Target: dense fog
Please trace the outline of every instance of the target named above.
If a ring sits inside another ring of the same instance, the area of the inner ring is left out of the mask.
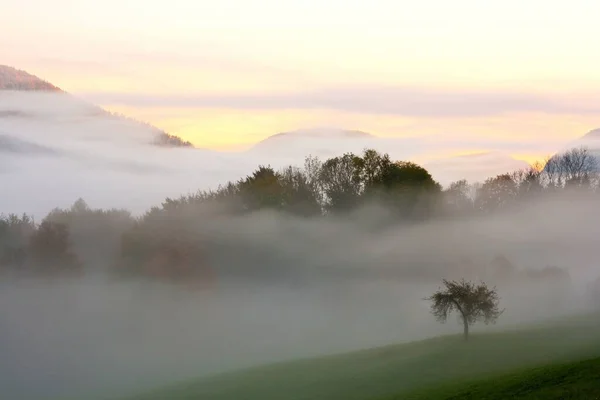
[[[226,237],[234,250],[214,256],[212,268],[219,273],[212,287],[196,289],[149,282],[141,279],[115,280],[100,274],[77,279],[3,279],[0,295],[0,341],[4,355],[0,362],[1,385],[15,398],[50,398],[62,395],[93,397],[122,394],[192,377],[268,362],[352,350],[461,331],[453,319],[441,326],[429,313],[429,304],[421,299],[438,287],[440,278],[473,277],[497,284],[505,312],[497,326],[485,329],[502,329],[584,310],[590,305],[585,289],[599,274],[594,240],[600,233],[600,226],[593,217],[594,203],[573,199],[569,203],[551,202],[535,204],[517,214],[376,230],[368,229],[364,220],[377,220],[374,209],[364,210],[343,220],[304,220],[266,212],[243,217],[207,217],[207,223],[197,227],[197,233],[216,241]],[[524,270],[537,269],[553,264],[568,269],[572,281],[524,277]],[[512,276],[496,277],[489,261],[501,253],[518,267]]]
[[[541,320],[581,312],[593,306],[588,289],[599,276],[597,242],[600,232],[596,199],[574,191],[567,196],[539,200],[494,214],[432,220],[418,223],[391,223],[386,209],[373,204],[341,217],[301,218],[265,211],[235,217],[210,208],[189,215],[187,229],[208,247],[207,258],[216,279],[207,287],[173,285],[140,278],[118,279],[99,267],[82,277],[29,278],[2,274],[0,284],[0,387],[7,398],[36,400],[65,396],[90,399],[122,395],[183,379],[270,362],[340,352],[460,332],[461,327],[452,319],[442,326],[431,315],[425,298],[440,285],[442,278],[484,280],[497,286],[505,312],[495,327],[475,326],[475,330],[506,329]],[[242,177],[260,164],[301,164],[306,146],[301,157],[258,148],[246,153],[226,154],[200,149],[166,149],[151,146],[147,128],[137,124],[97,114],[98,110],[63,94],[23,94],[7,92],[0,94],[0,175],[6,191],[0,199],[0,212],[28,212],[40,218],[54,207],[65,207],[81,196],[95,207],[123,207],[139,214],[165,199]],[[364,147],[382,148],[396,159],[412,157],[405,142],[376,141],[362,136],[358,142],[318,142],[329,149],[360,152]],[[491,261],[502,256],[516,268],[498,272]],[[533,273],[550,265],[567,271],[570,276]],[[114,261],[95,254],[94,265],[107,266]],[[476,169],[478,158],[453,172]],[[513,169],[501,162],[497,174]]]

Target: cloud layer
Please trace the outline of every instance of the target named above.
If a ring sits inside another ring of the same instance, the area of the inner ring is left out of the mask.
[[[526,166],[507,155],[509,151],[535,151],[538,144],[533,141],[512,141],[495,138],[469,137],[448,134],[415,136],[399,138],[361,137],[338,137],[339,129],[318,129],[311,131],[301,131],[277,140],[266,141],[245,152],[219,152],[202,149],[171,149],[159,148],[149,145],[155,132],[142,124],[109,116],[100,109],[67,94],[1,92],[0,97],[0,169],[4,184],[11,196],[3,196],[0,202],[1,212],[32,212],[40,216],[57,206],[66,207],[79,197],[84,197],[93,207],[125,207],[138,214],[168,197],[173,197],[203,189],[214,188],[223,183],[243,177],[261,164],[277,168],[292,164],[302,166],[305,156],[312,155],[327,158],[347,152],[361,153],[364,148],[373,148],[390,154],[394,159],[416,161],[430,168],[435,178],[444,184],[456,179],[483,180],[489,176]],[[452,159],[438,154],[461,153],[465,148],[488,149],[485,156]]]
[[[233,94],[229,95],[204,95],[200,94],[182,95],[143,95],[131,93],[89,93],[83,95],[92,101],[103,104],[118,104],[139,107],[173,107],[222,108],[260,110],[303,109],[329,109],[349,112],[435,118],[487,117],[513,113],[523,113],[538,112],[552,114],[599,114],[600,107],[596,106],[598,99],[591,98],[575,100],[564,95],[546,95],[517,92],[433,89],[403,86],[350,86],[328,88],[306,92]]]

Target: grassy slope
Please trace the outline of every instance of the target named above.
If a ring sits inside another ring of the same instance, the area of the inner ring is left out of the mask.
[[[366,350],[345,354],[269,365],[184,383],[136,397],[130,400],[191,399],[232,400],[282,400],[335,399],[360,400],[405,394],[428,386],[485,377],[491,374],[504,373],[518,368],[533,367],[550,363],[584,359],[600,355],[600,316],[587,316],[558,323],[519,331],[474,335],[467,344],[458,336],[441,337],[424,341]]]
[[[600,399],[600,357],[595,359],[537,368],[495,378],[486,379],[468,384],[462,383],[437,387],[432,390],[424,390],[407,395],[405,394],[385,399],[388,400],[470,400],[502,400],[507,399],[536,400],[572,399],[585,400]]]

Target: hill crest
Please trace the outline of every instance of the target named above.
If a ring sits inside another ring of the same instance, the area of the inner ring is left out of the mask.
[[[0,65],[0,90],[36,91],[45,91],[60,92],[62,90],[48,82],[43,80],[36,76],[28,73],[25,71],[8,66]]]
[[[323,129],[319,128],[312,128],[310,129],[303,129],[277,133],[268,137],[257,143],[257,145],[265,144],[288,139],[371,139],[376,137],[369,133],[357,130],[338,129],[326,128]]]
[[[151,144],[161,147],[183,147],[194,148],[193,144],[146,122],[139,121],[121,114],[113,113],[95,105],[87,104],[82,100],[78,99],[54,85],[40,78],[25,71],[8,66],[0,65],[0,91],[7,91],[9,95],[14,94],[32,92],[38,93],[37,100],[52,95],[51,99],[44,99],[44,108],[50,104],[54,105],[58,101],[70,110],[76,102],[79,108],[82,104],[87,107],[91,106],[90,112],[97,116],[108,118],[112,118],[126,122],[134,123],[145,128],[155,136],[151,140]],[[27,112],[22,109],[14,109],[8,99],[9,108],[4,109],[0,109],[0,118],[14,118],[30,116],[31,109]],[[59,100],[51,94],[60,94],[68,97],[68,100]],[[35,112],[40,111],[36,108]]]

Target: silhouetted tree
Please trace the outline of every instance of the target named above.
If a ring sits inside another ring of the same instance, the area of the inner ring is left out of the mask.
[[[160,131],[157,135],[155,139],[154,144],[159,146],[166,147],[185,147],[192,148],[194,147],[192,143],[188,141],[186,141],[179,137],[162,131]]]
[[[323,190],[323,186],[320,180],[320,176],[322,167],[322,161],[317,157],[309,156],[305,158],[303,170],[305,176],[308,184],[311,188],[314,193],[316,201],[318,202],[320,206],[322,212],[324,209],[324,199],[325,195]]]
[[[20,268],[24,266],[27,260],[29,241],[31,237],[36,231],[36,227],[33,218],[25,214],[20,217],[14,214],[10,214],[7,216],[0,215],[0,265]]]
[[[80,259],[85,261],[86,266],[94,264],[105,267],[107,258],[112,259],[117,255],[121,236],[124,232],[131,228],[134,222],[130,212],[120,209],[111,209],[107,210],[90,208],[84,200],[80,198],[68,209],[54,209],[42,220],[65,225],[69,232],[72,249]]]
[[[531,200],[539,197],[543,193],[544,189],[542,182],[542,172],[543,166],[536,164],[529,168],[517,171],[511,174],[511,178],[515,182],[517,189],[516,198],[520,200]]]
[[[424,168],[412,162],[395,162],[386,167],[382,172],[381,183],[381,189],[384,194],[384,202],[393,207],[402,218],[421,220],[432,216],[439,205],[441,190],[441,186],[434,180],[429,172]]]
[[[44,221],[32,235],[30,239],[30,244],[29,248],[32,260],[36,268],[46,271],[58,270],[58,271],[79,269],[81,266],[76,257],[69,249],[69,233],[66,225],[48,221]]]
[[[365,149],[362,156],[359,161],[361,168],[361,179],[364,185],[364,189],[367,194],[374,191],[375,192],[379,191],[384,182],[385,178],[390,175],[390,169],[394,164],[388,154],[381,154],[372,149]]]
[[[285,206],[284,191],[278,175],[270,166],[258,166],[260,167],[250,175],[238,183],[240,196],[243,206],[246,211],[253,211],[267,208],[279,210]]]
[[[290,166],[278,173],[278,178],[282,189],[283,201],[283,211],[296,215],[308,217],[320,215],[322,210],[319,201],[319,197],[318,188],[301,169]]]
[[[329,159],[322,164],[319,175],[320,184],[324,193],[325,201],[325,208],[329,211],[335,212],[351,210],[360,204],[360,198],[363,192],[363,183],[361,177],[363,169],[363,162],[361,158],[351,153],[347,153],[342,156]]]
[[[448,316],[452,311],[457,312],[463,324],[465,341],[469,339],[469,326],[479,321],[483,321],[485,324],[494,323],[503,311],[498,308],[499,298],[495,288],[490,288],[484,283],[476,285],[463,279],[460,281],[443,280],[445,288],[437,291],[431,296],[425,299],[432,302],[431,307],[431,311],[438,321],[445,322]]]
[[[184,200],[173,200],[164,203],[162,208],[154,207],[135,222],[132,228],[122,235],[119,259],[115,270],[119,275],[130,276],[140,276],[168,281],[209,284],[214,280],[214,275],[211,267],[207,264],[205,254],[205,239],[197,233],[196,224],[202,218],[192,212],[198,204],[190,204]]]
[[[544,170],[549,179],[549,184],[554,187],[573,186],[589,186],[592,179],[598,173],[599,169],[598,159],[585,147],[571,149],[567,151],[553,156],[547,160]]]
[[[518,191],[517,185],[510,174],[503,174],[495,177],[487,179],[481,187],[477,191],[475,202],[475,207],[482,212],[488,213],[503,209],[510,205],[516,198]]]
[[[473,211],[474,207],[473,197],[471,193],[473,189],[465,179],[451,183],[447,189],[443,191],[443,210],[445,215],[462,216],[469,214]]]

